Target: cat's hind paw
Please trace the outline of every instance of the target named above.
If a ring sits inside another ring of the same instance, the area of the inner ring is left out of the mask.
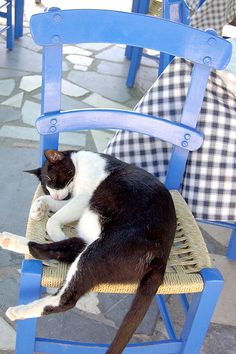
[[[6,232],[2,232],[1,234],[0,232],[0,247],[4,249],[5,249],[19,253],[25,254],[29,254],[28,244],[28,240],[24,237],[19,236],[11,233]]]
[[[14,321],[18,319],[15,313],[15,307],[9,307],[7,311],[6,310],[6,315],[9,320]]]
[[[7,318],[11,320],[12,321],[14,321],[27,318],[27,317],[24,311],[24,304],[23,306],[19,305],[20,306],[10,307],[9,307],[5,314],[6,314]]]
[[[45,214],[48,210],[48,206],[45,200],[44,196],[41,196],[34,201],[30,210],[30,216],[33,220],[38,221],[42,220],[44,218]]]

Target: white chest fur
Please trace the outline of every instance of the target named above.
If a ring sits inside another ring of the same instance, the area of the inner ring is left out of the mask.
[[[98,186],[109,174],[105,169],[106,165],[105,159],[99,155],[91,152],[85,151],[79,151],[81,152],[71,154],[71,158],[75,166],[76,171],[73,189],[73,195],[76,196],[82,194],[87,194],[91,196],[94,192]]]
[[[71,155],[71,157],[76,169],[76,175],[73,190],[73,194],[75,197],[81,195],[87,195],[91,198],[94,192],[99,185],[109,174],[109,173],[105,171],[106,163],[105,159],[100,156],[100,155],[85,151],[82,151]],[[99,215],[90,209],[88,204],[79,220],[78,227],[78,235],[84,239],[89,245],[98,238],[101,232],[101,225],[99,219]]]

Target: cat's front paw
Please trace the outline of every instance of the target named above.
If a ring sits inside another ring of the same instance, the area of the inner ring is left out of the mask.
[[[33,220],[38,221],[42,220],[45,215],[45,214],[48,210],[48,206],[45,200],[44,196],[41,196],[34,201],[30,211],[30,216]]]
[[[52,216],[51,218],[49,218],[46,226],[46,230],[49,237],[52,241],[56,242],[64,240],[67,238],[63,231],[61,229],[60,224],[59,224],[55,221],[54,220]]]

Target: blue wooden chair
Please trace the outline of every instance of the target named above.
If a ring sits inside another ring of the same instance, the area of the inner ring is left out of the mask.
[[[169,336],[168,340],[127,346],[123,353],[198,354],[203,341],[223,285],[223,279],[218,270],[211,268],[208,253],[199,229],[190,211],[178,191],[184,172],[189,152],[199,148],[203,140],[202,134],[195,129],[209,75],[212,68],[224,69],[229,61],[231,54],[231,44],[211,32],[202,31],[180,24],[157,18],[137,14],[102,10],[70,10],[62,11],[53,7],[48,12],[32,16],[30,26],[34,41],[43,48],[42,114],[35,123],[41,137],[41,162],[44,149],[57,149],[60,133],[65,131],[95,129],[126,129],[150,135],[168,141],[174,145],[166,180],[166,185],[171,191],[176,206],[178,226],[163,285],[159,289],[156,299]],[[62,48],[64,44],[84,43],[85,42],[98,42],[117,43],[149,48],[187,59],[194,63],[191,79],[180,123],[174,123],[164,119],[133,112],[107,109],[96,109],[65,111],[60,110],[62,66]],[[53,353],[104,353],[108,344],[79,343],[36,337],[36,318],[17,322],[16,354],[30,354],[34,352]],[[56,268],[44,267],[40,261],[27,259],[23,263],[21,275],[19,304],[24,304],[39,298],[45,287],[58,287],[62,284],[67,267],[62,263]],[[180,298],[185,318],[182,330],[177,336],[166,301],[165,294],[176,294]],[[44,239],[46,219],[36,223],[29,218],[26,237],[39,241]],[[136,284],[120,284],[110,285],[102,284],[94,291],[107,292],[134,293]],[[39,188],[35,197],[41,193]]]
[[[185,1],[186,0],[162,0],[162,10],[157,9],[155,5],[155,0],[153,5],[154,9],[152,12],[152,7],[150,7],[150,0],[133,0],[132,7],[132,12],[143,14],[147,14],[150,10],[150,14],[152,15],[161,17],[165,19],[171,20],[185,24],[189,24],[190,18],[190,11]],[[158,76],[164,71],[165,67],[169,64],[173,57],[165,53],[161,53],[159,57],[146,54],[143,53],[143,48],[139,47],[132,47],[128,46],[126,49],[126,57],[130,60],[130,64],[126,83],[127,87],[133,87],[140,64],[142,56],[146,56],[159,61],[158,72]]]
[[[1,33],[5,31],[7,32],[6,41],[6,47],[10,50],[14,49],[13,48],[14,42],[14,28],[12,18],[12,0],[5,0],[7,1],[3,1],[0,5],[0,18],[2,18],[6,19],[6,25],[2,27],[0,27],[0,33]]]

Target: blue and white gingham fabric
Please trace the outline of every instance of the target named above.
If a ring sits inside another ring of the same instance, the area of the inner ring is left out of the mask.
[[[219,72],[212,72],[207,87],[197,127],[205,136],[203,145],[198,151],[191,153],[187,164],[181,192],[195,216],[200,219],[234,221],[236,220],[236,95],[234,84],[230,86],[226,84],[226,77]],[[136,111],[176,121],[180,118],[191,74],[192,65],[183,59],[175,58],[162,75],[148,91],[135,108]],[[168,162],[171,151],[171,145],[151,137],[126,131],[118,131],[108,146],[105,152],[125,161],[140,166],[156,176],[164,182]],[[224,8],[223,21],[218,22],[217,32],[221,32],[223,22],[231,20],[236,14],[236,1],[206,0],[205,6],[219,5],[219,9]],[[204,19],[209,20],[207,16],[201,18],[201,25],[205,28],[213,27],[215,17],[208,27]],[[226,20],[225,14],[227,9],[235,9]],[[214,9],[215,12],[219,18],[219,10]],[[195,0],[191,0],[191,6],[194,6]],[[231,82],[236,82],[236,76],[232,74],[235,78]]]

